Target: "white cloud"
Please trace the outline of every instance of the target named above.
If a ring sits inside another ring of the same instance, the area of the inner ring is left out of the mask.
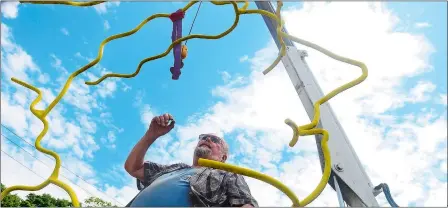
[[[113,96],[113,93],[116,91],[117,87],[117,81],[115,80],[110,79],[108,80],[104,80],[101,84],[100,83],[96,92],[103,98],[105,98],[109,96]]]
[[[63,84],[65,80],[68,76],[68,70],[62,65],[62,61],[54,54],[50,54],[50,55],[53,60],[53,63],[52,61],[51,66],[58,70],[59,76],[57,79],[58,82],[62,84]]]
[[[3,17],[10,19],[14,19],[18,16],[18,12],[19,8],[18,7],[20,3],[17,1],[15,2],[2,2],[1,5],[1,11],[3,15]],[[3,31],[3,28],[2,29]]]
[[[39,71],[39,69],[35,64],[30,55],[22,49],[17,47],[17,51],[13,53],[9,53],[5,54],[5,58],[1,60],[5,62],[2,63],[2,67],[8,78],[11,77],[15,77],[22,80],[27,82],[30,81],[29,75],[27,75],[28,70],[29,71]]]
[[[248,60],[249,57],[247,56],[249,55],[246,55],[242,56],[239,60],[240,62],[244,62]]]
[[[16,46],[15,45],[13,42],[12,37],[12,32],[10,28],[6,25],[2,23],[1,26],[1,40],[2,46],[1,44],[2,49],[8,52],[12,51]]]
[[[108,131],[106,137],[102,137],[101,140],[101,142],[107,146],[107,147],[111,149],[115,149],[116,145],[114,143],[116,139],[115,132],[113,131]]]
[[[432,25],[427,22],[417,22],[416,24],[415,22],[415,27],[418,28],[425,28],[432,27],[430,26]]]
[[[138,91],[133,104],[133,107],[138,108],[140,112],[140,120],[143,125],[143,129],[146,131],[148,128],[150,124],[153,117],[160,115],[159,114],[153,107],[148,104],[145,104],[143,100],[144,100],[145,95],[145,91],[144,90],[140,90]]]
[[[75,53],[75,57],[83,59],[86,57],[82,56],[80,52],[76,52],[78,53]]]
[[[112,2],[107,2],[99,4],[93,6],[97,13],[100,14],[104,14],[108,13],[108,9],[113,9],[111,8],[117,7],[121,4],[120,3],[119,1],[110,1]]]
[[[110,25],[108,21],[106,19],[104,22],[104,28],[105,30],[109,30],[110,29]]]
[[[123,82],[121,82],[122,87],[121,88],[123,92],[126,92],[132,89],[132,87]]]
[[[69,31],[65,28],[61,28],[61,32],[65,35],[68,36],[69,35]]]
[[[48,74],[44,73],[45,74],[40,74],[38,78],[38,80],[41,84],[45,84],[48,83],[48,82],[50,78]]]
[[[31,84],[33,83],[29,77],[36,74],[39,75],[40,71],[38,67],[34,62],[31,56],[18,45],[14,41],[12,34],[11,28],[6,25],[2,23],[1,26],[1,31],[2,35],[1,39],[2,45],[1,47],[2,51],[1,58],[2,72],[4,72],[5,78],[8,79],[14,77]]]
[[[99,120],[103,125],[109,129],[113,129],[118,132],[121,133],[125,130],[122,128],[120,128],[113,124],[113,120],[114,120],[111,113],[109,112],[101,112],[99,115]]]
[[[147,129],[149,126],[153,117],[156,116],[149,105],[143,105],[141,109],[141,121],[143,124],[145,129]]]
[[[413,87],[410,91],[410,93],[409,98],[411,102],[423,102],[428,100],[431,98],[425,93],[428,93],[433,92],[436,88],[436,86],[432,83],[428,81],[419,81],[416,86]]]
[[[231,77],[231,75],[226,71],[222,71],[221,74],[222,79],[226,84],[228,82]]]
[[[72,105],[86,112],[90,113],[93,109],[97,109],[100,108],[99,105],[98,100],[93,96],[89,87],[89,86],[85,85],[84,81],[79,79],[75,79],[72,83],[71,86],[64,97],[64,101],[68,104]]]
[[[96,132],[97,127],[95,122],[92,121],[91,118],[84,114],[79,114],[77,117],[77,118],[79,122],[82,126],[82,128],[86,130],[87,132],[92,133]]]
[[[428,185],[429,189],[429,190],[427,194],[428,198],[421,206],[430,207],[446,207],[448,204],[447,193],[446,195],[447,189],[447,183],[441,183],[434,179],[431,179]]]
[[[19,136],[23,136],[25,135],[28,128],[28,124],[27,120],[25,116],[15,116],[18,115],[26,115],[27,113],[27,109],[18,105],[11,105],[10,102],[10,98],[11,99],[9,95],[5,93],[2,93],[1,100],[1,105],[2,109],[1,118],[2,124],[9,126],[14,129],[16,130],[16,132]]]

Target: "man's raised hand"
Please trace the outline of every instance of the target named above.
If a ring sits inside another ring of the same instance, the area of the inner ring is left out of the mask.
[[[159,116],[154,117],[151,121],[150,126],[149,124],[148,134],[157,138],[164,135],[174,128],[175,121],[174,120],[173,116],[167,113],[164,114]]]

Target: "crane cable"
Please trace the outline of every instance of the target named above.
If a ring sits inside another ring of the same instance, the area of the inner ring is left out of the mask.
[[[192,30],[193,27],[199,11],[202,3],[202,1],[200,1],[195,15],[192,23],[190,27],[190,29],[188,35],[189,36],[191,34]],[[184,45],[186,46],[188,41],[189,40],[186,40]]]

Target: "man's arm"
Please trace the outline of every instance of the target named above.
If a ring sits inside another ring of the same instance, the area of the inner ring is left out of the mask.
[[[143,137],[140,140],[134,147],[126,160],[124,168],[130,175],[141,180],[142,181],[144,181],[144,157],[148,149],[157,138],[156,136],[152,135],[150,131],[147,131]]]
[[[159,137],[164,135],[174,128],[174,122],[173,117],[169,114],[165,114],[163,115],[154,117],[151,121],[149,128],[144,135],[140,140],[134,147],[128,157],[125,163],[124,168],[130,175],[139,179],[142,181],[145,181],[144,170],[144,158],[147,151],[154,141],[158,139]],[[169,121],[172,121],[170,125]]]

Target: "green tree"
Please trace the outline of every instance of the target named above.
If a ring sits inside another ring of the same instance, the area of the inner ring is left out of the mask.
[[[109,202],[107,202],[97,197],[90,197],[84,201],[85,205],[84,203],[83,207],[118,207],[115,205],[113,205]]]
[[[55,206],[58,207],[71,207],[73,206],[71,202],[72,201],[69,201],[65,199],[56,199]]]
[[[33,206],[29,201],[23,200],[22,199],[22,204],[21,202],[20,207],[33,207]]]
[[[21,207],[21,205],[23,201],[20,197],[15,194],[14,195],[8,194],[8,195],[4,197],[4,198],[1,202],[1,206],[4,207]]]
[[[67,207],[72,206],[72,203],[69,201],[65,199],[57,199],[52,196],[49,194],[36,195],[36,194],[31,193],[27,195],[26,200],[28,202],[33,206],[40,207]]]
[[[48,194],[37,195],[33,193],[31,193],[27,195],[25,200],[24,200],[15,194],[8,194],[1,202],[1,206],[4,207],[68,207],[73,206],[71,202],[65,199],[57,199],[52,196]],[[7,187],[3,184],[1,184],[1,191],[3,191]]]
[[[3,199],[0,204],[2,208],[3,207],[21,207],[23,202],[23,201],[20,197],[15,194],[7,194]],[[1,192],[3,192],[6,188],[7,187],[3,184],[1,184]]]
[[[32,193],[27,195],[25,200],[21,198],[15,194],[7,194],[1,202],[1,207],[74,207],[71,201],[64,199],[59,199],[55,198],[49,194],[45,194],[39,195]],[[103,200],[97,197],[90,197],[83,202],[85,203],[80,203],[80,207],[118,207],[115,205],[113,205],[109,202]],[[1,192],[7,187],[1,183]]]

